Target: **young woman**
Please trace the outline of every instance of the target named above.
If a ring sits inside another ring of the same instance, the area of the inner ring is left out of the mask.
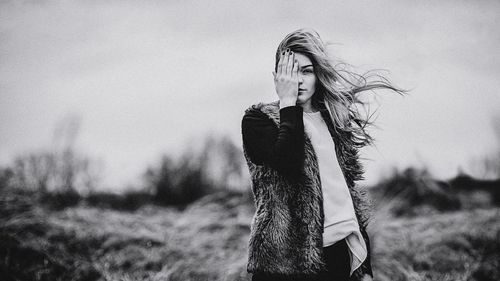
[[[372,280],[369,238],[366,231],[369,206],[363,192],[354,182],[363,179],[363,168],[358,159],[358,149],[374,142],[365,129],[371,122],[368,117],[363,117],[356,105],[366,105],[357,97],[362,91],[377,89],[388,89],[401,94],[405,92],[393,86],[382,76],[364,76],[337,69],[329,56],[318,33],[310,29],[299,29],[287,35],[277,48],[275,69],[273,73],[278,101],[255,104],[246,110],[242,120],[243,150],[251,175],[256,211],[251,223],[247,270],[252,276],[252,281],[278,280]],[[373,77],[381,79],[369,81]]]

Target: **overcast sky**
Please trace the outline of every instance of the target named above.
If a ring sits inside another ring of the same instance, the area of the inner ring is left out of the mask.
[[[471,161],[498,148],[491,120],[500,107],[500,1],[223,1],[1,1],[0,9],[0,164],[8,164],[15,155],[50,145],[55,123],[68,114],[80,114],[83,122],[77,144],[84,152],[103,161],[106,186],[118,188],[137,181],[148,165],[155,163],[161,154],[183,150],[189,138],[200,137],[211,131],[228,134],[241,147],[241,119],[244,109],[256,102],[277,100],[271,75],[276,47],[286,34],[300,27],[315,28],[325,41],[333,42],[334,56],[363,70],[377,68],[389,70],[388,77],[400,87],[412,89],[410,96],[403,97],[387,92],[380,92],[377,129],[373,133],[378,147],[362,150],[363,156],[372,160],[365,162],[367,182],[373,182],[392,166],[427,165],[438,178],[453,177],[459,167],[474,170]]]

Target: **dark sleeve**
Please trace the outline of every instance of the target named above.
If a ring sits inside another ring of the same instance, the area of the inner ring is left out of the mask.
[[[243,117],[242,124],[242,129],[243,143],[247,154],[253,163],[260,165],[265,163],[284,174],[290,176],[298,176],[302,168],[304,156],[304,126],[302,116],[303,108],[298,105],[281,108],[279,112],[280,116],[280,124],[278,129],[273,121],[265,114],[257,110],[248,110]]]
[[[364,272],[368,274],[373,278],[373,274],[371,262],[371,249],[370,240],[367,232],[365,228],[361,228],[363,229],[360,229],[362,235],[365,241],[367,249],[367,257],[363,263],[362,262],[362,266],[364,267]]]

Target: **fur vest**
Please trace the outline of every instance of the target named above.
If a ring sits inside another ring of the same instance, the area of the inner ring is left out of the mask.
[[[323,254],[323,235],[324,223],[323,200],[317,158],[310,140],[304,131],[304,167],[300,176],[294,180],[281,174],[277,171],[265,164],[261,165],[254,164],[247,155],[246,149],[243,144],[244,154],[250,173],[256,211],[252,219],[248,251],[248,258],[247,271],[251,273],[261,272],[289,276],[314,276],[325,270],[325,260]],[[358,159],[358,150],[353,144],[352,136],[348,133],[337,133],[333,128],[333,124],[327,110],[323,109],[321,113],[327,125],[335,144],[336,153],[354,204],[355,212],[360,228],[368,249],[368,257],[358,269],[351,275],[351,280],[360,280],[364,274],[372,275],[370,257],[370,244],[366,230],[369,214],[369,205],[365,192],[356,187],[355,181],[363,179],[363,169]],[[268,103],[259,103],[251,106],[246,112],[253,108],[265,113],[279,128],[279,101]]]

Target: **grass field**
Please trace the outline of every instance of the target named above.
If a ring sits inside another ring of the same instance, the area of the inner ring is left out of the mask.
[[[250,275],[246,273],[246,249],[250,231],[249,226],[254,210],[248,195],[220,193],[203,198],[183,211],[150,205],[145,206],[134,212],[128,212],[79,206],[59,211],[49,211],[31,203],[29,196],[3,193],[1,201],[2,210],[0,240],[1,270],[2,280],[219,280],[250,280]],[[500,280],[500,208],[451,212],[411,218],[396,218],[376,213],[369,227],[369,232],[372,238],[375,280]]]

